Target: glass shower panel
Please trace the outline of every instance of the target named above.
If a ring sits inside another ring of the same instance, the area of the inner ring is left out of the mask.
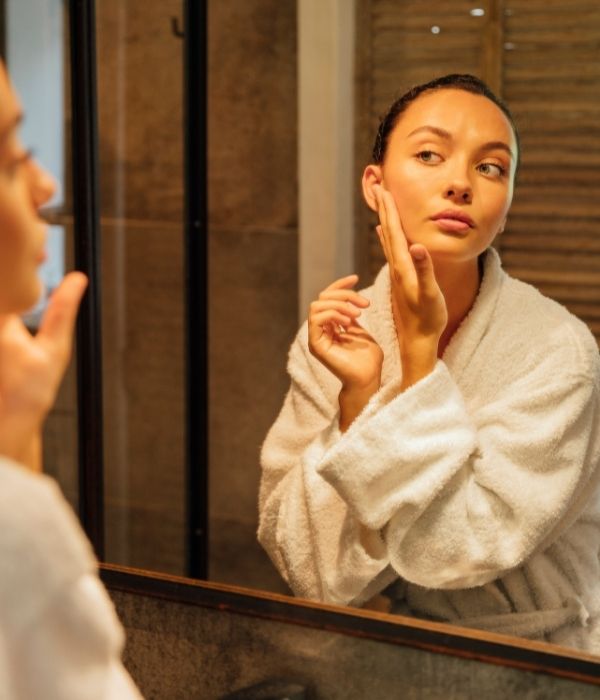
[[[103,369],[105,487],[105,561],[177,574],[185,573],[185,465],[183,175],[183,42],[172,30],[172,17],[181,17],[180,0],[102,0],[96,3],[99,145],[101,205]]]

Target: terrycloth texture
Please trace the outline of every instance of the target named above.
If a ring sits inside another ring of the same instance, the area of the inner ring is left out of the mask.
[[[125,637],[111,602],[98,577],[95,558],[75,516],[52,479],[31,473],[10,461],[0,458],[0,697],[4,700],[37,700],[95,700],[141,698],[119,659]]]
[[[292,383],[281,411],[262,448],[259,539],[296,595],[328,602],[358,605],[387,588],[393,611],[570,645],[600,653],[600,367],[597,344],[586,327],[565,309],[502,271],[497,253],[492,248],[486,252],[482,284],[474,306],[430,375],[400,394],[401,366],[390,303],[389,273],[386,266],[365,294],[372,302],[360,320],[384,350],[382,387],[343,436],[338,430],[338,396],[341,383],[308,352],[306,323],[300,330],[290,352],[288,368]]]

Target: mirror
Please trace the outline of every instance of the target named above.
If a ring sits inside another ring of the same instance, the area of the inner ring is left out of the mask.
[[[310,299],[353,258],[363,286],[369,284],[382,261],[372,229],[373,219],[359,199],[358,176],[367,158],[379,116],[395,96],[411,84],[451,70],[479,74],[507,99],[523,132],[523,166],[510,221],[500,249],[506,269],[566,304],[600,335],[598,303],[600,282],[594,219],[599,180],[593,145],[598,140],[598,71],[586,58],[600,35],[600,15],[586,3],[555,6],[536,0],[488,0],[481,2],[361,0],[329,3],[230,0],[209,2],[209,297],[210,301],[209,580],[287,594],[288,590],[256,541],[259,448],[287,390],[286,354]],[[145,3],[106,0],[96,3],[99,143],[101,198],[106,561],[171,574],[185,573],[185,450],[183,182],[181,7],[179,2]],[[75,502],[77,488],[65,465],[75,463],[75,382],[72,374],[48,427],[46,462],[58,465],[54,472]],[[320,65],[322,85],[335,84],[340,89],[302,113],[302,79]],[[305,139],[320,132],[325,142],[348,146],[324,173],[323,155]],[[311,203],[300,198],[325,177],[329,195],[312,211],[316,221],[308,225]],[[69,196],[56,217],[73,239]],[[330,43],[310,41],[310,26],[330,37]],[[69,124],[70,108],[65,95],[64,121]],[[306,244],[317,231],[317,246]],[[341,113],[345,129],[336,128]]]

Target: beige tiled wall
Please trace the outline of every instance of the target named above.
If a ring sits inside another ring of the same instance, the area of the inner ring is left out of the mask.
[[[210,389],[210,579],[282,591],[286,589],[256,541],[260,446],[279,409],[287,384],[285,368],[288,347],[297,329],[297,226],[296,3],[276,0],[255,0],[243,3],[235,0],[213,0],[209,5],[209,129],[210,316],[209,337]]]

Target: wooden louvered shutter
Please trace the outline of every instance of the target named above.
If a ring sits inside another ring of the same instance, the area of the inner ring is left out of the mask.
[[[505,0],[503,71],[503,95],[515,116],[522,140],[522,166],[507,229],[499,242],[504,265],[511,274],[535,285],[545,294],[561,302],[586,322],[600,341],[600,5],[597,1]]]
[[[413,85],[449,72],[470,72],[484,79],[510,106],[520,130],[522,164],[508,225],[499,243],[505,269],[511,274],[537,286],[543,293],[560,301],[585,321],[600,341],[600,4],[595,0],[486,0],[482,2],[464,2],[460,0],[361,0],[359,4],[357,72],[357,176],[369,159],[371,142],[381,117],[395,97]],[[363,281],[369,282],[384,261],[373,231],[374,218],[361,206],[357,212],[357,253]]]

